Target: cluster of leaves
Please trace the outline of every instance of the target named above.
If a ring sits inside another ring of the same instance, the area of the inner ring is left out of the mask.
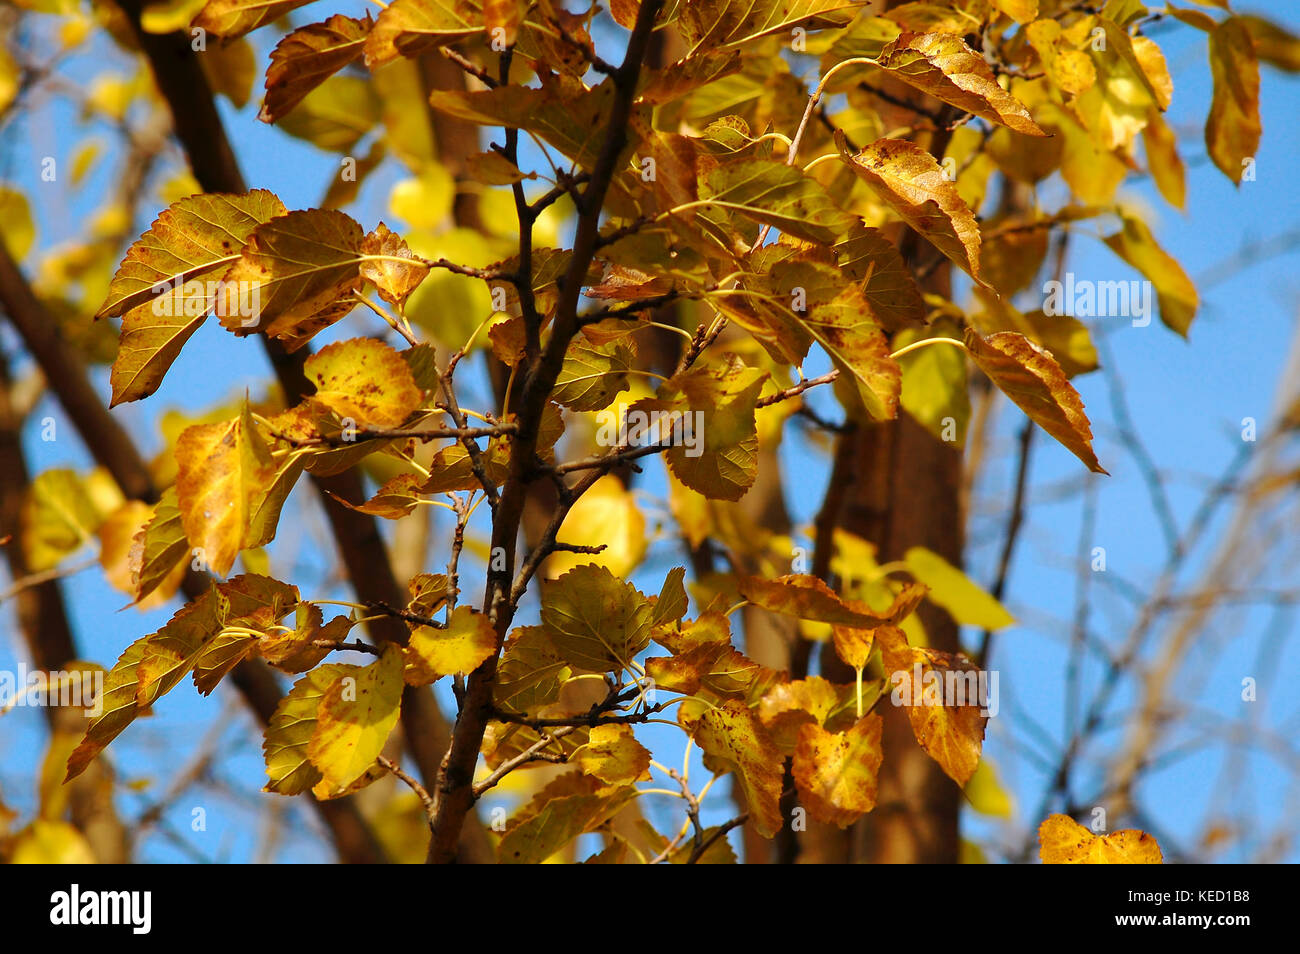
[[[333,798],[367,785],[392,765],[381,757],[402,708],[403,689],[448,677],[485,686],[487,705],[462,711],[458,735],[477,719],[486,771],[470,803],[512,771],[545,761],[572,764],[513,815],[499,844],[502,861],[540,861],[611,820],[637,793],[653,762],[631,729],[670,709],[713,773],[734,775],[754,830],[771,838],[781,827],[785,786],[814,819],[844,827],[873,809],[882,754],[880,704],[901,679],[972,674],[966,658],[930,649],[913,611],[927,597],[959,621],[994,629],[1012,622],[1004,609],[934,553],[910,551],[901,583],[848,538],[837,549],[838,591],[817,577],[731,574],[700,581],[700,609],[692,620],[680,568],[652,598],[625,580],[646,549],[640,515],[610,470],[649,451],[664,453],[683,534],[727,536],[726,508],[755,484],[760,443],[778,437],[787,403],[813,385],[831,383],[850,421],[887,421],[906,411],[938,435],[950,418],[965,432],[968,375],[974,367],[1092,471],[1103,473],[1072,377],[1097,367],[1085,325],[1010,304],[1038,275],[1052,229],[1090,220],[1120,223],[1105,244],[1156,286],[1163,323],[1185,335],[1198,303],[1187,275],[1115,196],[1143,144],[1146,164],[1170,204],[1184,204],[1184,170],[1164,115],[1173,86],[1139,0],[1090,5],[1042,0],[955,0],[903,4],[877,17],[841,0],[669,3],[614,0],[609,13],[634,39],[623,67],[604,61],[593,38],[595,9],[575,15],[555,2],[394,0],[372,19],[335,15],[287,33],[272,52],[260,118],[332,149],[352,149],[366,132],[339,139],[321,117],[388,83],[417,56],[445,55],[472,76],[474,89],[435,89],[428,103],[439,115],[504,132],[505,143],[468,158],[459,188],[506,199],[518,222],[517,245],[444,225],[452,204],[445,170],[401,135],[389,137],[417,174],[393,200],[423,226],[404,238],[379,222],[371,231],[335,207],[289,211],[271,191],[189,195],[172,202],[125,254],[96,317],[121,321],[111,379],[113,404],[148,398],[209,315],[235,335],[264,334],[293,352],[361,306],[381,317],[408,347],[361,336],[329,344],[304,362],[314,393],[291,407],[275,396],[179,424],[159,472],[167,488],[156,505],[110,499],[70,471],[44,475],[34,487],[24,541],[46,567],[98,533],[109,578],[140,604],[170,599],[191,563],[224,579],[239,558],[259,569],[288,495],[304,472],[324,477],[361,465],[386,476],[371,500],[344,504],[395,521],[424,504],[451,506],[459,522],[447,573],[415,576],[407,607],[364,607],[406,620],[404,643],[347,642],[358,614],[332,618],[290,585],[255,571],[217,582],[158,631],[131,644],[108,676],[104,708],[67,764],[70,778],[187,674],[205,695],[243,659],[257,657],[298,678],[266,729],[267,791]],[[1216,90],[1205,132],[1214,163],[1238,182],[1259,141],[1257,59],[1294,57],[1288,38],[1262,19],[1170,9],[1170,15],[1207,32]],[[523,489],[549,477],[563,503],[546,539],[505,582],[491,574],[482,611],[458,603],[460,539],[477,504],[487,500],[510,569]],[[797,619],[805,637],[827,639],[858,678],[847,685],[765,669],[733,646],[729,612],[742,602]],[[985,727],[979,705],[926,702],[918,686],[907,709],[918,743],[959,786],[975,776]],[[608,424],[624,391],[634,412],[695,415],[703,424],[701,447],[618,444],[591,458],[560,461],[565,433]],[[726,860],[725,829],[700,829],[697,796],[675,773],[692,812],[677,837],[611,838],[604,860]],[[675,372],[650,392],[637,377],[637,335],[666,304],[701,319]],[[207,0],[186,12],[224,50],[307,1]],[[510,370],[505,409],[472,428],[455,395],[454,369],[477,346]],[[1074,197],[1068,205],[978,217],[992,173],[1032,188],[1058,171]],[[976,308],[966,312],[923,281],[944,262],[969,276]],[[543,559],[551,555],[538,625],[510,626],[511,616]],[[579,218],[571,248],[535,244],[535,227],[564,207]],[[687,53],[657,68],[641,62],[650,28],[677,31]],[[553,168],[548,192],[524,191],[545,176],[520,162],[519,133],[533,137]],[[835,370],[816,382],[801,374],[815,343]],[[366,666],[325,661],[340,650],[373,654]],[[881,86],[912,90],[916,102],[899,102]],[[714,344],[727,323],[748,337]],[[445,362],[417,328],[451,352]],[[896,240],[924,240],[905,256]]]

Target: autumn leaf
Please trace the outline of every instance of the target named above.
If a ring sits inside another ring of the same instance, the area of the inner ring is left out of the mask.
[[[882,51],[877,65],[899,80],[952,106],[1023,134],[1042,137],[1047,135],[1033,120],[1024,104],[1002,88],[983,57],[975,53],[960,37],[942,33],[903,33]]]
[[[1248,162],[1256,158],[1262,131],[1259,113],[1259,72],[1255,49],[1248,26],[1239,18],[1231,17],[1217,26],[1209,35],[1209,48],[1213,85],[1213,95],[1205,129],[1205,137],[1210,155],[1216,166],[1234,183],[1241,184]]]
[[[343,212],[317,209],[289,212],[254,228],[245,247],[223,278],[222,326],[240,336],[261,332],[284,341],[290,352],[302,346],[319,331],[346,316],[357,303],[351,296],[360,285],[362,228]]]
[[[594,565],[575,567],[549,585],[543,594],[541,615],[543,624],[561,656],[573,667],[591,672],[616,672],[628,667],[632,660],[649,642],[651,609],[644,597],[630,584],[618,579],[606,568]]]
[[[424,486],[427,480],[423,475],[408,472],[399,474],[388,481],[368,500],[360,504],[354,504],[334,495],[335,500],[354,511],[393,520],[399,519],[410,514],[424,498]]]
[[[786,32],[800,24],[818,25],[824,17],[826,25],[844,25],[853,15],[845,12],[861,5],[851,0],[760,0],[753,2],[737,0],[721,0],[715,3],[684,4],[680,7],[677,25],[692,52],[734,47],[773,33]]]
[[[155,392],[183,346],[218,304],[219,278],[237,260],[254,228],[287,211],[278,198],[269,191],[259,189],[243,194],[204,194],[185,197],[165,209],[128,251],[110,283],[108,294],[95,317],[122,317],[121,341],[110,379],[113,392],[111,405],[144,398]]]
[[[228,421],[190,427],[181,436],[176,447],[178,506],[188,542],[217,575],[224,576],[245,544],[251,517],[258,503],[271,485],[276,472],[269,450],[255,427],[249,407],[246,403],[240,416]]]
[[[746,158],[714,166],[702,176],[699,183],[699,201],[712,204],[809,241],[829,243],[845,235],[858,222],[857,218],[841,209],[817,181],[804,175],[800,169],[775,160]]]
[[[849,605],[822,580],[811,575],[793,574],[770,580],[747,576],[739,581],[739,593],[750,602],[767,610],[803,619],[856,628],[872,628],[885,624],[894,625],[914,610],[925,594],[925,587],[917,584],[906,584],[887,611],[877,614],[864,604]]]
[[[1044,864],[1163,864],[1162,852],[1155,838],[1146,832],[1131,829],[1118,831],[1107,835],[1096,835],[1066,815],[1054,814],[1044,821],[1039,828],[1040,858]]]
[[[675,567],[668,572],[652,610],[651,625],[655,628],[679,621],[688,610],[688,598],[683,582],[685,575],[685,567]]]
[[[945,609],[957,624],[974,626],[987,630],[998,630],[1014,623],[1014,619],[997,599],[982,589],[964,573],[939,555],[924,547],[911,547],[904,553],[904,561],[913,577],[929,589],[927,597],[931,602]]]
[[[867,715],[846,731],[838,733],[829,732],[814,723],[806,723],[800,727],[797,747],[793,755],[792,772],[801,802],[815,820],[845,828],[875,807],[877,791],[877,774],[883,759],[881,743],[883,720],[879,715]]]
[[[194,28],[201,29],[222,38],[229,39],[241,36],[257,28],[280,18],[290,11],[311,2],[311,0],[209,0],[193,21]]]
[[[368,13],[363,20],[336,14],[325,21],[301,27],[284,36],[272,51],[265,81],[266,95],[258,116],[262,122],[272,123],[291,111],[311,91],[327,78],[362,56],[364,44],[373,25]]]
[[[978,281],[981,237],[975,217],[933,156],[916,144],[903,140],[883,139],[875,142],[856,155],[849,155],[846,142],[839,141],[841,152],[855,173],[901,218],[952,261]]]
[[[296,682],[278,705],[265,731],[263,753],[269,780],[262,791],[288,795],[299,794],[312,788],[321,780],[321,773],[308,758],[308,749],[316,729],[320,703],[327,690],[345,676],[355,673],[360,667],[341,664],[324,664],[313,669]]]
[[[913,733],[921,747],[959,785],[965,785],[974,773],[979,762],[987,717],[984,713],[980,672],[961,655],[910,646],[903,631],[889,625],[875,631],[881,651],[884,671],[891,688],[891,701],[906,708]]]
[[[389,230],[381,221],[374,231],[366,235],[361,244],[360,251],[365,257],[360,266],[361,277],[373,284],[383,300],[401,309],[409,295],[419,286],[429,272],[429,267],[418,259],[402,238]]]
[[[1159,246],[1146,223],[1132,215],[1123,215],[1123,230],[1105,238],[1103,242],[1122,259],[1141,273],[1155,287],[1162,323],[1185,338],[1199,306],[1199,296],[1195,285],[1176,260]]]
[[[579,835],[602,825],[636,795],[632,786],[621,786],[611,793],[604,793],[600,780],[575,771],[558,777],[547,785],[507,823],[507,829],[498,846],[498,862],[505,864],[538,864],[545,861]]]
[[[382,9],[365,43],[365,65],[371,69],[402,57],[413,57],[436,47],[483,31],[480,4],[472,2],[441,0],[395,0]]]
[[[743,703],[735,700],[726,700],[722,704],[703,713],[693,728],[693,737],[702,750],[706,768],[716,773],[734,772],[744,796],[753,827],[764,837],[773,837],[783,824],[779,805],[782,785],[781,757],[766,729],[752,710]]]
[[[617,577],[627,577],[641,561],[647,549],[646,520],[633,493],[614,475],[607,474],[602,476],[575,502],[566,515],[557,535],[558,540],[568,545],[589,546],[604,545],[604,549],[594,554],[559,551],[549,556],[543,565],[546,579],[554,579],[581,564],[589,563],[606,567]]]
[[[262,633],[253,651],[258,656],[274,667],[288,673],[302,673],[315,666],[331,652],[331,644],[342,642],[354,623],[348,616],[336,616],[327,624],[323,625],[323,612],[319,606],[311,603],[299,603],[296,609],[295,627],[291,630],[275,629]]]
[[[353,672],[336,679],[322,695],[316,713],[316,725],[307,748],[308,758],[323,777],[314,789],[319,796],[331,797],[338,790],[345,790],[374,765],[397,721],[401,704],[403,659],[402,648],[389,644],[376,662],[364,667],[355,667]]]
[[[371,337],[331,343],[309,358],[303,368],[307,377],[317,388],[314,398],[332,409],[342,418],[349,418],[360,424],[383,428],[399,427],[423,403],[424,397],[409,367],[393,348]]]
[[[571,674],[570,667],[556,647],[548,631],[542,626],[517,627],[508,637],[498,663],[493,691],[494,704],[504,712],[531,713],[557,699],[562,684]]]
[[[34,571],[42,571],[52,568],[92,539],[106,516],[97,506],[87,479],[69,468],[54,468],[38,474],[27,489],[19,516],[21,545],[27,566]]]
[[[651,432],[641,435],[643,441],[671,445],[664,456],[675,477],[686,486],[710,499],[739,500],[756,479],[758,441],[754,410],[767,373],[747,366],[736,355],[725,355],[722,361],[689,370],[665,383],[656,398],[639,401],[629,409],[629,414],[644,414]]]
[[[967,350],[975,364],[1030,418],[1085,463],[1095,473],[1108,474],[1100,465],[1093,450],[1091,428],[1081,400],[1053,357],[1018,333],[1000,332],[985,338],[968,328],[965,340]]]
[[[630,785],[638,780],[649,780],[650,752],[635,739],[631,728],[626,725],[606,724],[593,727],[588,742],[578,754],[577,762],[582,771],[612,785]]]
[[[178,587],[186,569],[186,560],[190,553],[190,546],[183,527],[175,485],[163,492],[149,519],[134,536],[128,557],[133,585],[133,605],[139,604],[157,591],[160,599],[169,598]]]
[[[569,343],[551,398],[561,405],[576,411],[595,411],[605,409],[627,386],[628,371],[636,364],[636,350],[631,338],[621,338],[606,342],[593,342],[588,335],[581,333]]]
[[[892,332],[904,327],[920,325],[926,320],[926,308],[914,275],[904,262],[897,247],[877,229],[860,226],[850,231],[846,239],[833,247],[840,267],[858,283],[872,313],[884,329]]]
[[[406,663],[404,678],[409,685],[427,685],[446,675],[468,675],[497,650],[496,633],[488,617],[467,606],[459,606],[452,613],[445,628],[419,626],[412,632],[409,643],[404,652]]]

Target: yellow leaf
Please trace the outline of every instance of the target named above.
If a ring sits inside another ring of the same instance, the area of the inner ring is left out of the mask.
[[[248,103],[258,71],[255,55],[252,45],[245,39],[241,38],[232,42],[215,44],[198,59],[212,91],[225,97],[237,109],[243,109]]]
[[[767,373],[745,365],[736,355],[727,355],[722,363],[713,363],[682,373],[660,388],[659,397],[638,402],[629,409],[629,416],[640,415],[642,442],[672,443],[665,456],[672,474],[687,487],[711,499],[739,500],[756,480],[758,441],[754,409]],[[629,438],[634,429],[629,423]]]
[[[182,523],[175,485],[165,490],[146,521],[133,537],[128,557],[132,587],[133,605],[161,605],[177,591],[186,571],[190,548]]]
[[[346,316],[356,304],[351,294],[360,286],[360,246],[363,236],[360,226],[348,216],[335,210],[304,210],[282,215],[254,228],[245,246],[224,277],[221,317],[222,326],[241,336],[259,332],[284,340],[289,351],[298,349],[319,331]]]
[[[1052,355],[1019,333],[1000,332],[985,338],[969,328],[965,339],[967,350],[975,364],[1032,420],[1044,429],[1096,473],[1108,474],[1100,465],[1092,448],[1092,432],[1081,400]]]
[[[328,406],[342,418],[351,418],[355,423],[382,428],[399,427],[423,403],[424,395],[415,382],[412,371],[398,352],[382,342],[370,337],[331,343],[308,359],[304,369],[307,377],[316,387],[315,399]]]
[[[1162,852],[1155,838],[1143,831],[1130,829],[1100,836],[1094,834],[1066,815],[1055,814],[1045,820],[1039,827],[1040,857],[1044,864],[1163,864]]]
[[[809,575],[795,574],[769,580],[756,577],[742,578],[739,583],[740,594],[752,603],[767,610],[808,620],[859,628],[872,628],[885,624],[894,625],[912,612],[925,596],[925,586],[907,583],[895,598],[892,606],[882,613],[876,613],[864,604],[848,604],[820,579]]]
[[[456,181],[444,166],[437,164],[430,164],[421,171],[420,177],[403,179],[394,184],[389,195],[389,209],[413,229],[437,230],[445,224],[452,211],[456,193]]]
[[[278,705],[265,731],[263,753],[269,780],[263,791],[292,796],[308,790],[321,780],[321,774],[309,760],[308,747],[315,732],[320,702],[328,689],[345,676],[354,675],[361,667],[334,663],[319,665],[299,679]]]
[[[36,819],[16,836],[9,862],[15,864],[73,864],[77,865],[94,864],[96,860],[93,851],[83,835],[71,824],[61,821]]]
[[[444,0],[395,0],[380,12],[365,45],[365,63],[371,69],[404,56],[410,57],[483,30],[481,12],[475,4]]]
[[[881,139],[870,145],[855,156],[848,155],[845,142],[840,142],[841,151],[856,174],[909,225],[917,231],[958,266],[979,280],[980,231],[974,216],[933,156],[920,146],[905,140]]]
[[[1039,0],[993,0],[993,5],[1000,11],[1018,23],[1026,24],[1036,19],[1038,15]]]
[[[376,662],[336,679],[321,696],[316,715],[316,725],[307,749],[308,757],[324,779],[315,787],[318,794],[347,788],[373,766],[398,720],[403,687],[403,653],[399,646],[388,644]]]
[[[571,670],[557,649],[545,628],[540,626],[517,627],[506,641],[498,664],[493,691],[494,704],[504,712],[530,713],[558,699],[562,683],[571,675]]]
[[[1143,274],[1155,287],[1162,323],[1185,338],[1199,306],[1199,297],[1195,286],[1177,261],[1158,245],[1148,226],[1141,219],[1124,214],[1122,231],[1104,238],[1105,243],[1122,259]]]
[[[648,771],[652,754],[634,738],[632,729],[626,725],[607,724],[593,727],[588,742],[578,754],[577,761],[582,771],[612,785],[629,785],[637,781],[650,779]]]
[[[405,680],[410,685],[427,685],[444,676],[455,674],[468,675],[496,651],[496,632],[487,616],[464,604],[453,611],[446,627],[441,629],[419,625],[412,633],[405,654],[406,663]]]
[[[26,196],[19,190],[0,184],[0,239],[4,244],[10,255],[15,261],[22,262],[31,249],[35,240],[35,226]]]
[[[1148,122],[1143,134],[1147,163],[1153,179],[1162,196],[1172,205],[1180,210],[1185,208],[1186,191],[1185,168],[1177,149],[1177,138],[1172,129],[1157,112],[1152,111],[1148,117]]]
[[[845,732],[832,733],[810,722],[801,726],[792,764],[792,772],[802,803],[815,820],[844,828],[875,808],[877,792],[877,776],[883,757],[881,742],[883,719],[875,714],[866,716]]]
[[[915,579],[929,587],[928,597],[930,601],[944,608],[957,623],[989,630],[996,630],[1012,624],[1015,620],[998,601],[975,583],[960,570],[938,554],[923,547],[912,547],[905,553],[904,558],[909,571]]]
[[[181,349],[218,302],[219,278],[237,259],[254,228],[287,211],[277,197],[264,189],[240,195],[208,194],[190,196],[174,202],[129,249],[110,284],[108,294],[95,318],[122,316],[121,346],[111,372],[112,405],[143,398],[155,392]]]
[[[965,797],[975,811],[994,817],[1010,819],[1014,813],[1014,801],[1000,781],[992,765],[986,758],[982,758],[975,772],[964,788]]]
[[[726,700],[720,705],[703,713],[693,728],[693,737],[702,750],[706,768],[716,773],[735,772],[754,828],[765,837],[773,837],[781,827],[782,820],[779,802],[782,788],[782,759],[766,729],[748,705],[735,700]]]
[[[278,19],[290,11],[307,3],[312,0],[209,0],[193,21],[193,26],[227,39],[243,35],[261,26]]]
[[[510,819],[506,832],[498,846],[498,862],[505,864],[538,864],[544,862],[578,836],[603,824],[636,795],[632,786],[620,786],[613,793],[604,794],[599,780],[575,771],[558,777],[542,789],[531,802]]]
[[[381,221],[376,229],[365,237],[361,245],[362,255],[376,257],[363,260],[360,269],[362,277],[374,285],[382,299],[400,309],[408,297],[420,284],[430,269],[415,257],[413,252],[401,237],[392,232]]]
[[[330,645],[318,646],[318,642],[332,643],[343,640],[354,623],[348,616],[337,616],[323,626],[323,612],[317,604],[301,603],[296,608],[295,628],[291,631],[273,630],[262,634],[256,645],[255,653],[279,670],[290,673],[302,673],[315,666],[331,652]]]
[[[913,733],[924,751],[959,785],[965,786],[979,764],[987,717],[984,713],[979,671],[961,655],[910,646],[902,631],[894,627],[882,627],[877,632],[877,641],[881,648],[884,671],[891,687],[891,702],[906,707]]]
[[[364,43],[373,24],[367,13],[365,20],[335,14],[325,21],[301,27],[283,37],[272,52],[266,75],[266,95],[258,117],[263,122],[273,123],[296,107],[307,94],[330,76],[362,56]]]
[[[617,578],[605,567],[585,565],[572,569],[549,585],[543,592],[541,616],[542,622],[561,656],[573,667],[591,672],[617,672],[628,667],[630,662],[649,643],[651,608],[647,600],[635,587]]]
[[[1250,31],[1240,18],[1232,17],[1219,24],[1210,34],[1209,47],[1213,86],[1213,95],[1205,130],[1205,136],[1210,156],[1222,172],[1235,183],[1240,184],[1248,162],[1256,157],[1262,130],[1259,113],[1259,96],[1260,84],[1258,63]]]
[[[933,97],[967,112],[1027,135],[1043,137],[1047,135],[1033,120],[1024,104],[1002,88],[983,57],[977,54],[958,36],[940,33],[903,33],[885,47],[879,58],[879,66],[901,81]]]
[[[645,518],[633,494],[614,475],[606,475],[599,478],[578,500],[566,516],[557,537],[562,543],[586,546],[605,544],[605,549],[595,555],[559,551],[547,558],[544,568],[546,578],[555,579],[579,565],[589,563],[606,567],[617,577],[627,577],[642,560],[646,551]]]
[[[50,569],[79,549],[94,535],[105,516],[94,504],[85,480],[72,469],[58,468],[41,472],[31,483],[24,498],[20,518],[20,540],[25,560],[31,570],[37,572]]]
[[[1275,67],[1292,73],[1300,72],[1300,38],[1275,23],[1254,15],[1245,15],[1238,18],[1250,33],[1257,58]]]
[[[179,468],[177,480],[178,504],[187,539],[216,574],[222,577],[229,571],[241,548],[245,546],[253,513],[275,478],[276,470],[268,448],[254,425],[250,409],[246,402],[241,415],[229,421],[189,427],[177,441],[176,456]]]

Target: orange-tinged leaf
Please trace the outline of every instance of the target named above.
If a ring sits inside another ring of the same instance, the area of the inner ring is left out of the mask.
[[[333,494],[334,499],[350,509],[358,512],[395,520],[409,515],[423,498],[423,488],[427,478],[417,473],[401,473],[389,480],[368,500],[360,504],[354,504]]]
[[[942,33],[903,33],[885,47],[879,58],[879,66],[898,79],[935,98],[994,123],[1003,125],[1023,134],[1042,137],[1047,135],[1033,120],[1024,104],[1002,88],[983,57],[975,53],[960,37]]]
[[[316,725],[307,748],[308,758],[323,777],[315,788],[318,794],[344,790],[369,771],[380,754],[398,719],[403,687],[403,655],[400,647],[389,644],[376,662],[336,679],[321,697],[316,715]]]
[[[176,446],[178,506],[188,542],[217,575],[225,576],[246,540],[252,514],[274,479],[276,472],[269,450],[254,426],[250,410],[246,403],[240,416],[229,421],[189,427],[181,436]]]
[[[964,786],[973,775],[979,763],[987,718],[978,671],[964,656],[910,646],[903,631],[891,626],[878,629],[876,635],[893,704],[906,706],[913,733],[922,748],[959,785]]]
[[[334,73],[361,57],[366,39],[373,24],[368,13],[363,20],[336,14],[325,21],[301,27],[283,37],[272,52],[265,80],[266,94],[258,118],[264,122],[272,123],[290,111],[312,90]]]
[[[1009,332],[1000,332],[985,338],[968,328],[965,341],[968,352],[975,363],[1025,414],[1084,462],[1093,472],[1105,474],[1092,448],[1092,434],[1082,401],[1054,358],[1023,335]]]
[[[813,722],[800,726],[798,744],[793,756],[792,771],[801,802],[815,820],[845,828],[875,807],[877,792],[877,776],[883,757],[881,742],[883,719],[875,714],[864,717],[848,730],[832,734]]]
[[[876,228],[859,227],[850,231],[848,238],[835,246],[840,268],[858,282],[873,314],[887,331],[895,331],[903,327],[920,325],[926,321],[926,307],[913,273],[903,261],[899,249]]]
[[[444,676],[455,674],[468,675],[496,651],[496,632],[488,617],[463,604],[453,611],[446,627],[442,629],[419,625],[412,633],[405,651],[406,666],[404,677],[410,685],[427,685]]]
[[[315,209],[289,212],[254,228],[241,254],[225,274],[220,310],[222,326],[240,336],[261,332],[284,341],[288,350],[296,350],[322,329],[345,317],[356,304],[352,296],[360,284],[362,229],[354,220],[340,211]]]
[[[319,642],[331,643],[343,641],[354,622],[348,616],[336,616],[328,624],[322,625],[323,613],[319,606],[311,603],[299,603],[296,609],[295,629],[289,631],[275,630],[264,632],[255,647],[255,654],[282,671],[289,673],[302,673],[315,666],[332,651],[329,645],[315,645]]]
[[[360,268],[362,277],[373,284],[382,299],[400,309],[408,297],[420,284],[428,274],[430,268],[416,257],[414,253],[400,236],[390,231],[384,223],[380,222],[374,231],[366,235],[361,244],[361,254],[375,257],[363,259]]]
[[[461,0],[393,0],[378,16],[365,45],[365,63],[371,69],[404,56],[411,57],[456,40],[482,31],[483,24],[478,3]]]
[[[981,236],[975,217],[934,157],[917,144],[902,140],[888,139],[878,140],[854,156],[848,154],[841,136],[840,149],[855,173],[908,224],[956,264],[978,280]]]
[[[501,47],[509,47],[514,45],[518,36],[519,27],[527,5],[519,0],[483,0],[483,18],[489,41],[497,44]]]
[[[651,753],[635,739],[632,729],[628,725],[607,724],[593,727],[588,742],[577,756],[577,762],[582,771],[612,785],[628,785],[641,780],[648,780]]]
[[[121,345],[111,373],[112,405],[143,398],[155,392],[183,346],[216,304],[221,273],[237,260],[254,228],[287,211],[274,194],[261,189],[242,194],[201,194],[180,199],[160,214],[147,231],[131,246],[110,283],[108,293],[95,318],[122,316]]]
[[[754,712],[741,701],[727,700],[718,707],[704,711],[693,728],[693,737],[702,750],[706,768],[716,773],[734,771],[745,798],[751,821],[757,831],[765,837],[773,837],[783,824],[779,805],[782,786],[782,759],[769,734]]]
[[[751,40],[779,32],[786,32],[802,23],[814,27],[822,24],[842,26],[852,18],[852,12],[861,5],[853,0],[721,0],[714,3],[689,3],[680,5],[677,25],[692,52],[739,46]]]
[[[758,708],[760,718],[783,753],[792,755],[797,744],[800,728],[806,724],[823,725],[840,704],[840,696],[835,686],[821,677],[813,676],[805,679],[774,684],[764,693]]]
[[[793,574],[770,580],[754,577],[745,577],[739,583],[740,594],[752,603],[767,610],[808,620],[858,628],[872,628],[885,624],[893,625],[911,613],[925,596],[925,587],[918,584],[906,584],[887,611],[878,614],[862,603],[848,604],[822,580],[811,575]]]
[[[1213,85],[1213,95],[1205,130],[1205,136],[1210,156],[1221,171],[1235,183],[1240,184],[1248,162],[1256,157],[1262,131],[1259,112],[1260,81],[1258,63],[1250,31],[1240,18],[1232,17],[1219,24],[1209,35],[1209,48]]]
[[[399,353],[381,341],[369,337],[331,343],[308,359],[304,368],[306,376],[316,387],[315,399],[326,405],[342,418],[350,418],[358,424],[384,428],[398,427],[422,404],[424,397],[409,367]]]
[[[1163,864],[1162,852],[1155,838],[1146,832],[1132,829],[1118,831],[1107,835],[1096,835],[1066,815],[1054,814],[1039,826],[1040,858],[1046,864]]]

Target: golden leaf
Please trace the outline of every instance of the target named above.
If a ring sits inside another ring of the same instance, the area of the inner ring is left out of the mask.
[[[874,808],[877,794],[877,776],[883,757],[881,742],[883,719],[877,715],[867,715],[846,731],[838,733],[828,732],[816,724],[806,723],[800,727],[797,747],[793,755],[792,772],[802,803],[814,819],[844,828]]]
[[[1162,852],[1155,838],[1146,832],[1131,829],[1118,831],[1108,835],[1096,835],[1066,815],[1054,814],[1039,826],[1040,858],[1046,864],[1163,864]]]

